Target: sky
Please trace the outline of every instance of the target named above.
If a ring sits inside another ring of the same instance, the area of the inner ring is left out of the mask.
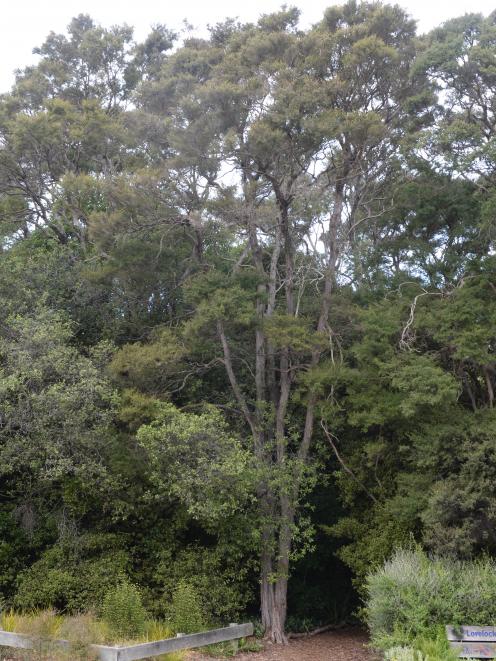
[[[0,92],[8,91],[14,80],[13,71],[36,61],[31,50],[42,43],[49,31],[64,32],[71,18],[81,13],[87,13],[104,26],[126,23],[134,27],[137,39],[144,38],[153,24],[162,23],[173,29],[180,30],[184,19],[200,31],[208,24],[214,24],[228,17],[237,17],[242,21],[254,21],[260,14],[278,10],[285,0],[176,0],[170,1],[146,0],[4,0],[0,3],[1,11],[0,36]],[[418,22],[420,32],[425,32],[449,18],[471,12],[490,13],[496,6],[495,0],[397,0]],[[334,4],[342,4],[345,0],[287,0],[286,4],[299,6],[302,11],[302,25],[307,26],[319,21],[326,6]]]

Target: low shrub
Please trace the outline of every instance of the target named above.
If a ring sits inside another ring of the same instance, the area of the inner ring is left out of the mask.
[[[427,661],[455,661],[459,659],[458,654],[451,649],[444,632],[435,639],[431,639],[423,637],[415,640],[414,644],[415,648],[421,651]]]
[[[194,587],[186,581],[180,581],[173,595],[170,616],[175,631],[187,634],[199,632],[206,628],[206,619],[201,601]]]
[[[369,575],[366,584],[367,600],[364,612],[371,633],[372,643],[375,647],[384,650],[396,647],[411,646],[429,656],[429,661],[453,658],[446,640],[445,624],[487,625],[496,621],[496,563],[488,558],[472,561],[457,561],[452,559],[428,557],[421,549],[417,548],[412,550],[399,550],[380,569]]]
[[[437,638],[437,639],[418,638],[412,644],[412,646],[398,646],[388,649],[385,653],[385,661],[454,661],[459,657],[450,648],[446,639]]]
[[[312,618],[308,617],[299,617],[291,614],[287,616],[286,625],[286,631],[293,633],[307,633],[315,629],[323,624],[322,622],[315,622]]]
[[[163,609],[157,611],[157,616],[167,612],[177,586],[183,580],[194,588],[206,613],[216,621],[221,622],[237,621],[254,600],[255,572],[249,559],[234,548],[227,549],[225,544],[210,549],[196,545],[191,545],[174,553],[169,549],[163,549],[158,560],[152,581],[161,589]]]
[[[17,592],[13,601],[14,608],[23,611],[54,608],[60,611],[76,613],[91,610],[96,604],[100,604],[105,594],[127,570],[129,563],[129,554],[121,548],[123,542],[117,535],[85,535],[77,540],[77,545],[71,545],[67,543],[55,545],[47,550],[40,559],[19,575]]]
[[[144,635],[146,627],[146,612],[142,602],[141,595],[138,588],[127,580],[123,579],[118,585],[110,589],[106,594],[103,602],[102,611],[102,618],[109,627],[112,633],[124,640],[136,638]]]

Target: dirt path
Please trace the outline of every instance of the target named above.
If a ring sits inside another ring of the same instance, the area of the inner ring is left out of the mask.
[[[268,645],[263,652],[240,654],[235,657],[236,661],[375,661],[376,658],[366,647],[368,641],[367,637],[362,631],[354,629],[327,633],[303,639],[291,641],[288,646]],[[215,661],[210,657],[195,654],[190,657],[192,661]]]

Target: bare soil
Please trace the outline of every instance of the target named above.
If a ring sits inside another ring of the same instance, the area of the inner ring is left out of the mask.
[[[290,641],[287,646],[267,644],[264,651],[256,653],[245,653],[235,656],[235,661],[376,661],[377,657],[367,648],[368,640],[367,636],[363,631],[356,629],[347,629]],[[211,658],[197,653],[188,657],[192,661],[215,661]]]

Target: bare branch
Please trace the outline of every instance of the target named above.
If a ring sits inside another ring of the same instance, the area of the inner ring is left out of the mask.
[[[217,331],[223,348],[224,360],[223,360],[230,383],[231,387],[246,420],[255,439],[257,436],[257,430],[254,418],[249,408],[244,395],[242,392],[233,369],[232,360],[230,349],[225,333],[224,327],[222,321],[218,319],[217,324]]]

